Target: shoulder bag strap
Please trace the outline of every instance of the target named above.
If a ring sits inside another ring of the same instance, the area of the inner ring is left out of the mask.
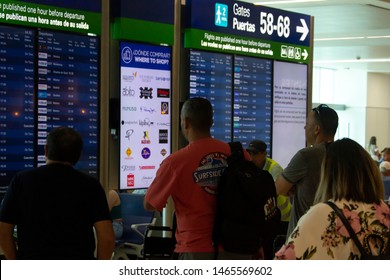
[[[243,159],[244,157],[243,148],[241,143],[237,141],[238,142],[229,142],[229,144],[231,151],[231,157],[237,160],[239,159]]]
[[[354,231],[350,225],[348,221],[342,212],[340,208],[337,207],[334,203],[330,201],[326,201],[325,203],[327,204],[334,210],[336,214],[341,220],[344,225],[348,231],[350,236],[358,248],[362,256],[367,254],[365,250],[358,239]]]

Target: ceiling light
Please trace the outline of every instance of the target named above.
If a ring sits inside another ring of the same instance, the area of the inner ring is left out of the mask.
[[[386,35],[384,36],[371,36],[363,37],[365,36],[351,37],[344,37],[326,38],[322,38],[314,39],[314,41],[329,41],[346,40],[352,40],[369,39],[375,39],[390,38],[390,35]]]
[[[390,35],[386,35],[384,36],[367,36],[368,39],[375,39],[386,38],[390,38]]]
[[[265,1],[253,3],[255,5],[265,5],[282,4],[293,4],[298,3],[315,2],[321,2],[326,0],[289,0],[285,0],[283,1]]]
[[[324,38],[314,39],[314,41],[325,41],[342,40],[353,40],[364,39],[366,38],[361,36],[359,37],[346,37],[330,38]]]
[[[320,64],[337,63],[357,63],[380,62],[390,62],[390,58],[383,58],[381,59],[364,59],[356,60],[358,59],[340,60],[321,60],[315,61],[312,63],[316,64]]]

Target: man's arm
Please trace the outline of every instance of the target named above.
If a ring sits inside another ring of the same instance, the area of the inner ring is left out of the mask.
[[[7,260],[15,260],[17,255],[17,252],[15,242],[13,236],[14,228],[14,224],[4,223],[5,222],[0,222],[0,246],[2,249]]]
[[[293,185],[293,184],[288,181],[281,175],[279,175],[276,180],[275,183],[276,191],[278,195],[283,195],[287,196],[289,195],[289,191],[292,189]]]
[[[113,230],[112,223],[110,220],[102,220],[104,221],[99,221],[94,224],[95,229],[96,233],[97,243],[97,259],[102,260],[107,260],[111,259],[115,245],[115,235]]]

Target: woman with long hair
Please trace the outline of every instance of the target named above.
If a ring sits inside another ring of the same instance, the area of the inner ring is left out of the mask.
[[[316,195],[314,205],[299,221],[296,228],[288,238],[287,242],[276,254],[276,259],[317,259],[325,260],[329,259],[348,260],[361,258],[360,253],[344,225],[331,207],[324,202],[332,201],[340,208],[368,254],[376,256],[385,252],[389,240],[390,224],[390,207],[383,201],[384,191],[384,186],[377,166],[365,149],[356,142],[348,138],[344,138],[328,145],[326,155],[321,166],[321,178]]]
[[[370,139],[367,149],[373,160],[375,160],[377,162],[379,161],[381,157],[381,152],[380,154],[379,149],[377,145],[377,141],[376,136],[372,136]]]

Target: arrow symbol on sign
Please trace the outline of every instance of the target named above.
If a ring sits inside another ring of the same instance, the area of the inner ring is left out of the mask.
[[[305,61],[307,59],[308,55],[308,53],[306,49],[305,48],[302,54],[302,55]]]
[[[307,25],[304,19],[300,19],[302,26],[297,26],[296,28],[296,32],[298,33],[302,33],[300,40],[300,41],[304,41],[309,32],[308,26]]]

